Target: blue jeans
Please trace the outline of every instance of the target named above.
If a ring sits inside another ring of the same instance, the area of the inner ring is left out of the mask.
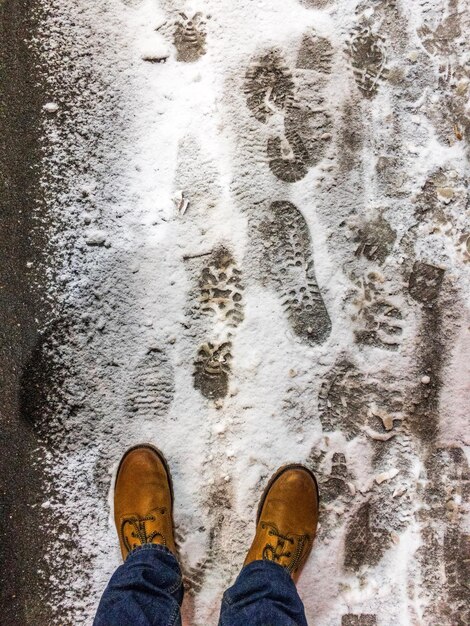
[[[147,544],[135,549],[113,575],[101,599],[93,626],[181,626],[180,608],[183,598],[183,585],[181,571],[174,555],[165,547],[154,544]],[[307,626],[303,605],[298,595],[295,585],[287,571],[279,565],[270,561],[254,561],[243,568],[234,584],[223,596],[219,626]]]

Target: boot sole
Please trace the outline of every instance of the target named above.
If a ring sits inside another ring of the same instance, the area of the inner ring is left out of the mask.
[[[318,483],[316,478],[313,472],[302,464],[288,464],[278,469],[275,473],[270,479],[268,483],[263,492],[258,508],[256,520],[257,525],[261,516],[262,510],[269,492],[274,483],[287,471],[295,469],[304,471],[309,474],[313,481],[315,485],[317,497],[317,502],[319,507],[320,501],[320,497]]]

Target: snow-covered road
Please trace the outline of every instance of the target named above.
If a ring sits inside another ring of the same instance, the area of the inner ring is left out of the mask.
[[[468,145],[470,134],[469,0],[374,0],[333,2],[328,0],[204,0],[177,3],[166,0],[47,0],[39,11],[41,27],[35,44],[47,82],[43,110],[42,192],[52,219],[48,234],[49,297],[54,311],[22,375],[24,411],[44,443],[45,485],[42,505],[53,522],[45,555],[50,573],[50,625],[90,625],[99,596],[120,557],[108,502],[113,473],[125,448],[146,440],[158,446],[168,458],[175,482],[177,532],[187,586],[184,614],[188,626],[216,625],[221,594],[240,568],[253,531],[256,504],[268,476],[285,461],[303,461],[318,474],[323,501],[320,532],[299,586],[311,626],[456,626],[469,623],[467,554],[470,546],[468,461],[470,240]]]

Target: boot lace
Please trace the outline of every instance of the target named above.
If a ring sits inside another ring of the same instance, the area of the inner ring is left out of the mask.
[[[267,543],[263,549],[262,555],[264,560],[270,560],[280,564],[281,559],[290,559],[287,564],[283,565],[289,572],[293,572],[300,564],[303,554],[305,545],[308,540],[308,535],[302,535],[298,536],[280,533],[276,527],[272,524],[262,523],[262,528],[265,529],[269,528],[268,535],[277,539],[276,544]]]
[[[141,516],[134,515],[124,518],[121,523],[121,534],[124,544],[129,552],[141,545],[153,543],[155,538],[160,537],[163,545],[166,546],[166,540],[163,534],[155,530],[148,533],[146,526],[147,522],[156,522],[156,516],[152,514]],[[160,509],[156,509],[157,512],[163,515],[166,511],[165,507]],[[129,535],[129,527],[132,529]]]

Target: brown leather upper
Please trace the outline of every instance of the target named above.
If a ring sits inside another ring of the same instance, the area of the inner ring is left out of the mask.
[[[288,466],[279,470],[272,478],[261,501],[255,537],[245,561],[245,565],[256,560],[271,560],[285,567],[296,582],[307,558],[311,551],[318,521],[318,493],[315,479],[309,471],[301,466]]]
[[[119,467],[115,485],[114,502],[114,513],[116,528],[118,533],[122,555],[125,560],[131,550],[138,546],[148,543],[164,545],[176,554],[172,514],[173,500],[170,478],[163,458],[158,451],[150,446],[143,445],[130,449],[124,456]]]

